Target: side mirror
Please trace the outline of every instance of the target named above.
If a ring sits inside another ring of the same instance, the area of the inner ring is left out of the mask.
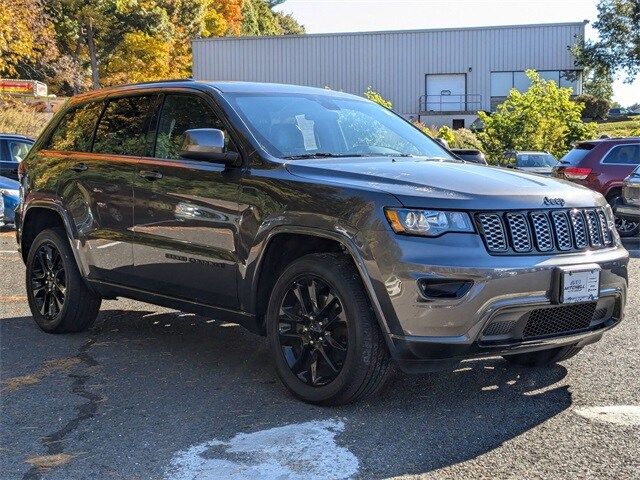
[[[184,140],[179,155],[184,158],[196,160],[207,161],[229,165],[235,165],[239,158],[238,152],[225,152],[225,135],[222,130],[210,128],[204,128],[202,129],[192,129],[184,131]]]

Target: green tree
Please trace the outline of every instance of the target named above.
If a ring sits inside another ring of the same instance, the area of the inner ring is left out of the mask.
[[[618,71],[624,71],[630,83],[640,71],[640,0],[601,0],[598,5],[598,19],[593,25],[599,33],[599,38],[596,42],[584,41],[578,48],[578,59],[581,64],[595,68],[599,74],[611,75]]]
[[[571,100],[572,92],[571,88],[561,88],[553,81],[542,79],[534,70],[527,70],[527,74],[532,84],[524,94],[512,88],[507,98],[492,115],[482,112],[478,113],[485,126],[484,131],[478,134],[482,149],[494,163],[499,161],[506,150],[529,150],[548,151],[558,157],[566,154],[572,142],[595,137],[597,127],[595,123],[585,123],[580,119],[584,105]]]
[[[304,26],[299,23],[292,15],[277,11],[274,12],[277,21],[281,28],[282,34],[287,35],[300,35],[305,34],[305,30]]]

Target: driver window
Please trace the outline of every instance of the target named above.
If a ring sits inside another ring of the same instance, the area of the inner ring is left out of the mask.
[[[189,129],[206,128],[215,128],[225,131],[225,149],[229,151],[236,151],[222,122],[204,100],[194,95],[176,95],[166,95],[157,131],[155,151],[155,158],[174,159],[180,158],[179,154],[184,140],[184,132]]]

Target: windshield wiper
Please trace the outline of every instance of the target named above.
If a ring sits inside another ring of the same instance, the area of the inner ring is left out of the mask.
[[[312,153],[295,155],[284,156],[283,159],[297,159],[320,158],[339,158],[358,157],[362,157],[367,156],[362,154],[346,154],[323,152]]]

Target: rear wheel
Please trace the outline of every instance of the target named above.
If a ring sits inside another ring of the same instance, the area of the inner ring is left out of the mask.
[[[572,345],[564,347],[560,347],[541,351],[503,356],[506,361],[512,364],[531,367],[537,367],[548,366],[568,359],[578,354],[583,348]]]
[[[43,230],[34,240],[27,257],[26,285],[29,305],[35,321],[42,330],[48,333],[66,333],[83,331],[92,325],[98,314],[102,299],[88,288],[81,276],[65,233],[61,228]]]
[[[270,298],[266,320],[271,352],[274,358],[278,375],[288,389],[299,398],[307,402],[325,405],[337,405],[352,402],[375,393],[383,386],[393,369],[387,348],[357,271],[348,256],[336,254],[313,254],[298,259],[290,265],[276,282]]]

